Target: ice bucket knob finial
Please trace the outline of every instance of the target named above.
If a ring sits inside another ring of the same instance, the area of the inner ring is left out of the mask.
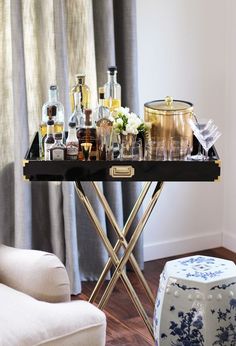
[[[173,97],[169,96],[166,96],[165,98],[165,102],[167,106],[172,106],[173,101]]]

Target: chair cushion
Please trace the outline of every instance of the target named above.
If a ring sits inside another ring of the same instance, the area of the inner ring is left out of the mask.
[[[59,303],[50,303],[39,301],[23,293],[2,284],[0,284],[0,343],[1,346],[29,346],[38,345],[63,346],[67,345],[94,346],[100,346],[105,345],[106,321],[104,313],[88,302],[79,300],[75,301]]]
[[[0,245],[0,281],[1,283],[27,294],[39,300],[56,303],[56,302],[69,301],[70,299],[70,284],[66,269],[58,257],[53,254],[37,250],[21,249]]]

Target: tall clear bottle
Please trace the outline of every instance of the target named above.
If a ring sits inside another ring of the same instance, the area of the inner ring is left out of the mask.
[[[75,106],[74,98],[74,94],[80,92],[81,98],[81,107],[82,111],[83,111],[90,108],[90,104],[91,94],[90,89],[85,83],[85,77],[87,77],[83,74],[78,74],[74,77],[76,77],[76,83],[72,88],[70,92],[70,97],[71,111],[73,114]]]
[[[105,83],[104,88],[105,98],[104,105],[109,108],[112,113],[117,107],[118,109],[121,105],[121,87],[119,83],[117,81],[117,68],[114,66],[110,66],[112,67],[109,67],[107,72],[108,78],[107,83]]]
[[[104,105],[104,88],[100,86],[99,91],[99,105],[97,109],[96,129],[97,141],[97,149],[98,155],[97,155],[99,160],[110,160],[111,158],[111,148],[112,124],[113,126],[112,121],[108,118],[110,118],[110,112],[109,108]]]
[[[54,129],[55,133],[63,133],[64,129],[64,108],[63,104],[59,101],[58,89],[56,85],[52,85],[49,87],[48,96],[48,101],[43,105],[42,110],[42,116],[41,131],[42,137],[45,135],[47,126],[47,122],[50,118],[54,120]],[[53,109],[53,113],[52,115],[52,111]],[[52,116],[49,115],[51,114]]]
[[[70,118],[69,119],[69,123],[75,123],[76,125],[76,129],[77,129],[82,126],[84,126],[85,120],[85,116],[81,108],[81,93],[79,92],[75,92],[74,95],[74,101],[75,107],[73,112]]]
[[[96,112],[96,121],[97,121],[102,118],[109,118],[110,116],[110,112],[109,108],[105,106],[105,98],[104,87],[99,87],[99,103]]]

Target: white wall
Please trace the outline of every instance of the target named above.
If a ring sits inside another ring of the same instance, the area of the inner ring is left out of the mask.
[[[138,45],[139,65],[139,82],[140,110],[145,102],[171,95],[175,98],[193,102],[197,114],[202,117],[213,118],[224,134],[227,121],[224,121],[228,115],[225,111],[227,102],[226,95],[226,65],[227,59],[226,48],[229,44],[226,39],[228,31],[228,12],[226,4],[232,0],[177,0],[137,0]],[[145,246],[145,259],[148,260],[180,253],[214,247],[222,246],[222,233],[225,221],[223,212],[224,180],[224,175],[220,183],[166,183],[159,201],[146,226],[144,234]],[[217,143],[217,149],[224,163],[224,146],[228,137],[224,135]],[[228,234],[232,236],[230,223],[227,228]],[[235,218],[232,207],[231,219]]]
[[[225,175],[224,180],[225,184],[224,195],[224,202],[223,245],[231,250],[236,252],[236,179],[235,181],[236,173],[236,162],[235,158],[236,138],[236,109],[235,105],[236,99],[236,2],[232,0],[226,2],[227,29],[226,44],[227,59],[226,62],[227,69],[226,80],[226,98],[225,129],[225,133],[227,137],[225,141],[224,162],[225,170],[224,169]]]

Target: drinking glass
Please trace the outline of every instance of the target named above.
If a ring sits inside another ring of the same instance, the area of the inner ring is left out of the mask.
[[[113,142],[112,145],[111,152],[112,150],[111,156],[111,160],[118,160],[120,159],[121,145],[121,144],[117,142]]]
[[[198,140],[201,144],[205,151],[204,161],[205,160],[209,160],[209,158],[208,154],[209,150],[215,143],[219,138],[221,135],[221,134],[218,130],[208,135],[210,136],[206,137],[203,137],[199,132],[195,132],[195,136],[196,136]]]
[[[148,141],[145,145],[145,152],[144,156],[145,160],[150,161],[154,160],[155,161],[163,161],[167,159],[167,152],[165,143],[164,139],[158,139],[160,140],[152,141]]]
[[[97,123],[97,129],[96,127],[97,133],[97,141],[98,159],[101,160],[111,160],[111,154],[112,130],[112,126],[107,119],[100,119]]]
[[[127,143],[121,143],[120,148],[120,159],[123,160],[127,160],[138,161],[142,160],[142,147],[139,145],[141,144],[136,142],[130,145],[127,145]]]
[[[180,161],[187,160],[189,153],[190,149],[189,142],[189,138],[185,137],[175,138],[172,137],[170,140],[170,146],[169,155],[169,159],[172,161]]]
[[[200,118],[199,120],[194,114],[194,121],[193,119],[189,119],[189,123],[194,133],[194,134],[197,138],[200,136],[204,139],[215,134],[218,129],[213,120],[211,119],[208,120]],[[198,153],[195,155],[191,155],[191,160],[199,160],[197,161],[205,160],[205,156],[202,152],[202,146],[200,141],[199,140]]]
[[[145,147],[144,158],[146,161],[152,161],[156,160],[156,152],[157,142],[155,141],[149,141],[145,143]]]
[[[132,152],[132,161],[142,161],[143,159],[143,151],[142,144],[143,143],[137,142],[133,144],[131,148]]]
[[[92,146],[92,143],[82,143],[81,146],[83,157],[83,161],[89,161],[90,159],[90,154]]]

